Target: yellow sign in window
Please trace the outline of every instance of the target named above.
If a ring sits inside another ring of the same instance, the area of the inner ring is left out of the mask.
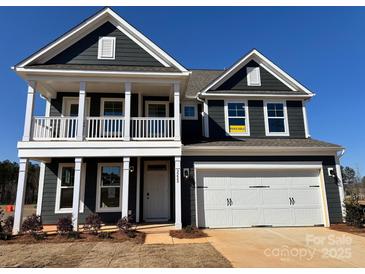
[[[230,125],[229,129],[230,133],[245,133],[246,131],[246,126],[244,125]]]

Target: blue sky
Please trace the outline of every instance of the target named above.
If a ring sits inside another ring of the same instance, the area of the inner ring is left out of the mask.
[[[287,72],[317,94],[308,105],[308,111],[310,131],[313,138],[340,144],[346,147],[346,153],[341,163],[358,169],[365,176],[365,106],[365,92],[363,87],[365,55],[364,51],[365,41],[365,8],[287,7],[247,7],[217,8],[197,7],[175,8],[146,7],[142,8],[124,7],[114,7],[115,11],[174,57],[187,68],[226,68],[250,50],[256,48]],[[6,159],[17,160],[16,142],[22,137],[26,94],[26,84],[9,68],[68,30],[98,10],[98,7],[47,7],[13,8],[0,7],[1,26],[0,63],[1,96],[0,105],[0,160]],[[35,113],[39,115],[44,114],[44,102],[37,97]]]

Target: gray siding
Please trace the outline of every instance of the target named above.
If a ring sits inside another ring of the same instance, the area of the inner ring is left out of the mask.
[[[181,120],[182,124],[182,133],[181,131],[182,137],[181,135],[183,144],[188,144],[202,139],[202,118],[200,114],[202,110],[202,108],[201,104],[197,104],[198,119],[196,120],[185,120],[183,119]],[[181,109],[182,113],[183,109]]]
[[[107,22],[74,44],[44,64],[64,64],[87,65],[107,65],[130,66],[144,66],[163,67],[163,65],[128,37],[109,22]],[[116,45],[115,60],[100,60],[97,58],[98,52],[98,40],[100,36],[105,36],[116,37]]]
[[[240,91],[238,90],[246,91],[248,90],[253,91],[292,91],[290,89],[274,76],[254,61],[250,61],[247,65],[243,67],[231,77],[227,80],[220,86],[216,89],[217,91],[222,90],[227,90]],[[248,86],[247,83],[247,70],[246,72],[247,67],[260,67],[261,86]]]
[[[342,222],[342,216],[340,199],[338,187],[335,179],[328,176],[327,169],[329,167],[335,168],[335,162],[334,157],[330,156],[193,156],[182,157],[182,163],[181,168],[190,168],[190,174],[193,175],[194,162],[210,162],[208,161],[217,162],[231,162],[235,161],[240,162],[285,162],[296,161],[300,162],[307,161],[321,161],[323,166],[327,199],[330,223],[338,223]],[[193,176],[187,179],[182,176],[182,209],[183,225],[194,224],[196,219],[195,198],[195,190],[194,186],[195,184]]]
[[[74,162],[74,159],[69,158],[65,159],[55,159],[50,163],[46,165],[43,195],[42,208],[41,214],[43,223],[46,224],[56,224],[59,218],[63,216],[71,216],[71,214],[55,214],[55,204],[58,169],[59,163]],[[90,213],[95,212],[96,200],[96,190],[97,166],[98,162],[122,162],[122,158],[100,158],[98,159],[92,158],[85,159],[86,167],[85,194],[85,205],[84,212],[79,215],[81,224]],[[132,217],[135,218],[136,190],[136,172],[130,173],[129,194],[129,209],[132,210]],[[112,213],[99,213],[103,221],[107,223],[116,223],[121,216],[121,212],[114,212]],[[136,158],[131,158],[131,165],[136,166]]]
[[[209,129],[210,139],[231,139],[232,137],[226,135],[225,128],[224,105],[224,100],[208,100]],[[274,138],[271,136],[267,137],[265,133],[265,126],[263,102],[262,100],[248,100],[249,112],[250,136],[246,136],[241,138]],[[287,101],[287,106],[289,130],[290,135],[287,137],[274,137],[277,138],[305,138],[305,134],[304,121],[301,101]]]

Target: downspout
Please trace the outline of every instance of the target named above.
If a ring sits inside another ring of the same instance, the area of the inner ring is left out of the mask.
[[[338,186],[340,199],[342,215],[343,221],[345,221],[346,213],[345,204],[344,206],[345,194],[344,187],[341,170],[340,162],[340,158],[344,155],[345,151],[344,147],[338,155],[336,152],[335,157],[336,169],[336,173],[338,181]]]
[[[207,105],[206,100],[202,99],[199,97],[200,93],[201,92],[199,92],[196,97],[197,100],[203,104],[202,119],[203,117],[203,126],[202,130],[203,136],[207,138],[209,137],[208,122],[208,118]]]

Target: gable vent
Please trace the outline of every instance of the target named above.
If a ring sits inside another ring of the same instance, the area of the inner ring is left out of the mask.
[[[99,38],[98,49],[98,59],[115,59],[115,46],[116,38],[114,37],[101,37]]]
[[[247,67],[247,82],[248,86],[261,86],[260,69],[260,67]]]

